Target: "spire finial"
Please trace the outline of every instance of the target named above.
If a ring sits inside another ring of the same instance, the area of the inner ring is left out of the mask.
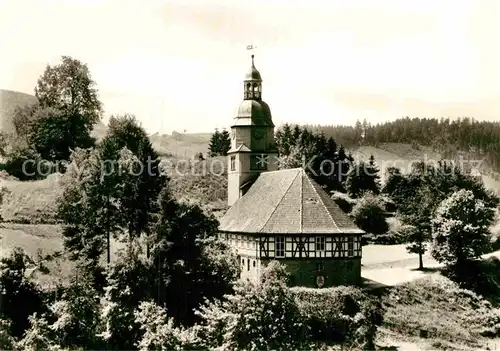
[[[252,54],[251,56],[252,62],[252,66],[254,66],[254,56],[256,55]]]

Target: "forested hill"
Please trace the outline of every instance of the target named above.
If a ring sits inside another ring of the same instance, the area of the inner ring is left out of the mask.
[[[428,146],[441,153],[445,158],[455,154],[455,151],[463,151],[483,155],[491,167],[496,171],[500,171],[500,122],[477,121],[471,118],[461,118],[457,119],[443,118],[439,119],[431,118],[411,118],[407,117],[392,121],[374,125],[364,121],[357,121],[355,126],[331,125],[324,126],[310,125],[305,127],[314,131],[323,131],[326,137],[332,136],[337,142],[348,148],[360,145],[377,146],[382,143],[405,143],[412,144],[416,147],[420,146]]]

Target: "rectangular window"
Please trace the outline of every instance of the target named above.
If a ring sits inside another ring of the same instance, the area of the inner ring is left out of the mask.
[[[269,160],[268,156],[263,154],[264,155],[251,155],[251,165],[250,163],[251,170],[267,170],[267,165],[269,161]]]
[[[354,256],[354,239],[351,235],[348,239],[348,255],[349,257]]]
[[[235,156],[231,156],[230,161],[230,169],[231,171],[235,171],[236,167],[235,168],[236,162],[236,158]]]
[[[247,271],[251,270],[250,269],[250,259],[247,259]]]
[[[275,250],[275,257],[284,257],[285,255],[285,237],[283,236],[278,236],[276,237]]]
[[[316,237],[316,251],[325,251],[325,237]]]

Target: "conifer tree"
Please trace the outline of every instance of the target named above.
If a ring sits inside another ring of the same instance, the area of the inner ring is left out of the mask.
[[[217,128],[216,128],[214,133],[213,133],[209,142],[209,148],[210,154],[212,157],[218,155],[219,149],[220,151],[221,138],[221,134]]]
[[[379,174],[380,170],[377,166],[375,162],[375,159],[373,155],[371,155],[367,166],[365,170],[366,176],[364,187],[365,190],[373,192],[375,194],[379,194],[381,185],[380,182],[380,176]]]
[[[229,132],[225,129],[224,128],[222,132],[220,135],[220,149],[219,151],[220,155],[225,156],[227,156],[228,151],[230,150],[231,144],[230,136]]]
[[[230,150],[231,141],[229,132],[224,128],[221,133],[217,128],[209,141],[209,150],[211,156],[226,156],[228,151]]]

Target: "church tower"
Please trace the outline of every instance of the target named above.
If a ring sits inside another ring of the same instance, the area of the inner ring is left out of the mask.
[[[228,153],[228,205],[232,206],[238,198],[244,195],[255,179],[263,172],[277,170],[277,152],[274,142],[274,126],[269,106],[262,99],[262,78],[254,63],[254,55],[252,55],[251,67],[244,78],[243,100],[238,109],[237,115],[234,119],[231,128],[231,147]]]

